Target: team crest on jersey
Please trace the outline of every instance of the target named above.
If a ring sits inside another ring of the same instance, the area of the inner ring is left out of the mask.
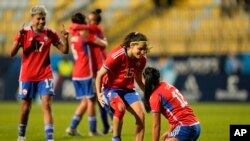
[[[23,89],[22,92],[22,94],[27,95],[28,92],[27,89]]]

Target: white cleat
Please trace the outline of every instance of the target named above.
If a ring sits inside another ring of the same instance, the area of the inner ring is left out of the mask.
[[[26,141],[26,137],[20,136],[19,135],[17,141]]]
[[[74,136],[83,136],[75,129],[71,129],[73,128],[68,127],[66,130],[67,135]]]
[[[104,134],[98,131],[94,132],[89,132],[89,136],[93,137],[96,136],[103,136]]]

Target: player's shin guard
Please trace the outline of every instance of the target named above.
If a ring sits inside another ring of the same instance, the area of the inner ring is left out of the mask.
[[[54,128],[52,124],[46,124],[45,127],[46,140],[53,140],[53,138]]]

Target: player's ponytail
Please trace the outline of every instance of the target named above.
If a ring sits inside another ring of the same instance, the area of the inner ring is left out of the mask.
[[[145,80],[145,88],[144,92],[145,106],[146,110],[148,111],[150,110],[149,99],[151,95],[155,88],[159,85],[160,81],[160,72],[156,69],[152,67],[148,67],[144,69],[143,76]]]
[[[93,11],[90,13],[95,15],[95,23],[98,24],[100,23],[102,19],[101,15],[102,11],[101,9],[97,9]]]
[[[97,9],[94,11],[98,14],[99,14],[103,11],[101,9]]]

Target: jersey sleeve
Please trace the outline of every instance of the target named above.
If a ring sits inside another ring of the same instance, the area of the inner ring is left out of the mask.
[[[114,59],[113,56],[112,58],[110,54],[106,59],[103,65],[105,69],[106,68],[108,70],[113,70],[115,68],[115,64],[116,64],[118,58]]]
[[[149,103],[150,101],[151,112],[156,113],[160,113],[161,111],[161,100],[160,96],[157,95],[153,93],[151,97],[150,98]]]

